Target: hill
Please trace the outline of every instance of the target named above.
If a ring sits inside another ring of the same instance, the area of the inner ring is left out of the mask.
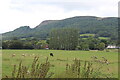
[[[10,39],[14,37],[22,38],[33,37],[44,39],[46,39],[49,35],[49,33],[52,29],[57,28],[63,28],[67,27],[78,28],[80,30],[80,34],[95,34],[95,36],[100,37],[110,37],[112,39],[117,39],[118,27],[118,18],[116,17],[109,17],[103,18],[92,16],[78,16],[74,17],[68,18],[61,20],[48,20],[44,21],[38,25],[34,28],[31,29],[29,26],[23,26],[14,30],[15,31],[11,31],[6,33],[1,34],[3,35],[3,39]]]

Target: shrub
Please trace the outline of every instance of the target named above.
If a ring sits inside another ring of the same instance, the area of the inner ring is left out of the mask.
[[[35,57],[30,68],[26,66],[23,65],[21,60],[18,67],[18,69],[16,65],[14,65],[14,70],[12,72],[12,76],[11,77],[5,76],[8,78],[43,78],[50,77],[54,74],[52,73],[48,74],[50,68],[50,64],[48,60],[48,58],[47,58],[45,63],[41,63],[40,65],[39,61],[39,57]]]
[[[102,69],[103,68],[101,67],[105,65],[101,65],[101,62],[99,66],[95,67],[96,66],[96,62],[84,61],[78,59],[74,59],[73,62],[73,64],[69,65],[71,64],[66,64],[66,68],[65,72],[57,76],[57,77],[62,78],[110,78],[111,74],[110,73],[108,74],[103,73]],[[97,66],[99,64],[98,62]]]

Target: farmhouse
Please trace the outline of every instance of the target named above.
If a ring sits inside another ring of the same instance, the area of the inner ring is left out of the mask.
[[[45,49],[49,49],[48,44],[47,46],[46,44]]]
[[[109,45],[108,44],[107,49],[113,49],[120,48],[120,47],[119,47],[115,45]]]

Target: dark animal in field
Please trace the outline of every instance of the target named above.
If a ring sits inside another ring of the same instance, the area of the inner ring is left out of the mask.
[[[54,56],[53,53],[49,53],[51,54],[49,55],[53,57]]]

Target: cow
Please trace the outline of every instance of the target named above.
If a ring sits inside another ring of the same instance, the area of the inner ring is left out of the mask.
[[[53,53],[49,53],[51,54],[49,55],[53,57],[54,56]]]

